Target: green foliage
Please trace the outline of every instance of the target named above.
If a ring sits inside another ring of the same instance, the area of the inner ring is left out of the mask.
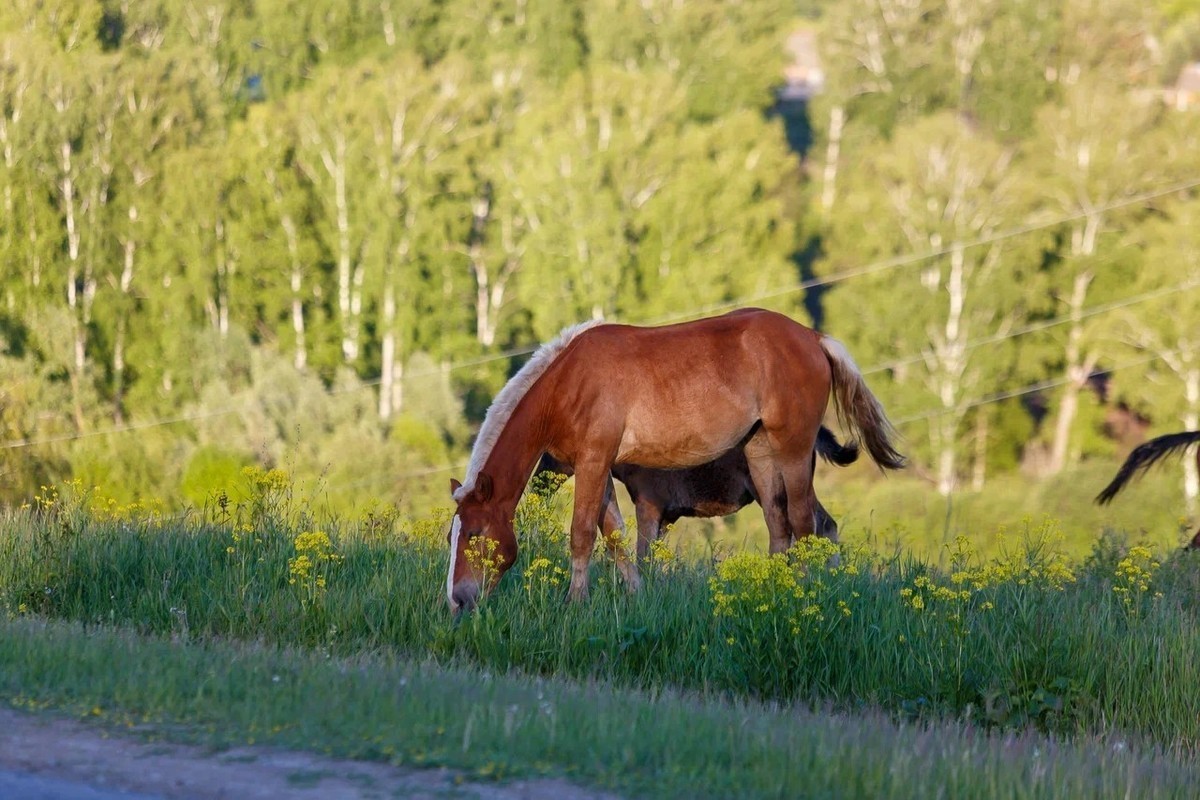
[[[204,507],[215,503],[219,493],[234,484],[247,464],[246,456],[239,454],[226,452],[215,446],[206,446],[197,449],[192,455],[183,473],[180,483],[180,491],[187,502],[196,507]]]
[[[161,3],[19,1],[0,14],[0,326],[4,364],[0,498],[11,505],[43,482],[68,475],[114,487],[123,501],[153,493],[179,506],[185,466],[206,447],[296,471],[349,506],[373,494],[415,510],[443,494],[431,478],[464,458],[472,427],[520,357],[566,325],[599,316],[635,323],[663,322],[752,303],[819,320],[871,368],[870,383],[905,429],[916,464],[947,488],[1022,468],[1057,474],[1090,455],[1119,450],[1097,426],[1105,409],[1086,387],[1090,373],[1111,369],[1115,395],[1167,427],[1200,414],[1169,354],[1191,346],[1168,322],[1189,308],[1130,297],[1168,291],[1187,279],[1194,211],[1195,196],[1139,197],[1196,171],[1195,115],[1164,106],[1156,89],[1197,53],[1194,3],[1080,0],[1066,4],[978,2],[563,2],[209,2],[202,11]],[[797,23],[816,26],[826,85],[805,112],[818,139],[802,160],[791,150],[771,93],[780,84],[788,37]],[[1040,424],[1008,396],[1035,393]],[[806,297],[801,276],[832,281]],[[896,259],[896,269],[857,271]],[[966,299],[948,296],[961,277]]]

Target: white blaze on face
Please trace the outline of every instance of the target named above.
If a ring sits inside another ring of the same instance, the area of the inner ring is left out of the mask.
[[[452,607],[456,604],[453,598],[453,587],[457,550],[462,524],[459,515],[455,514],[453,518],[450,536],[450,553],[447,582],[447,595],[448,601]]]

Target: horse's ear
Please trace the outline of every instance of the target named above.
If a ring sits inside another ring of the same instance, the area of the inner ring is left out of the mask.
[[[452,497],[461,487],[463,485],[455,478],[450,478],[450,488]]]
[[[489,502],[492,497],[493,491],[493,483],[490,475],[481,472],[477,477],[475,483],[475,491],[481,502]]]

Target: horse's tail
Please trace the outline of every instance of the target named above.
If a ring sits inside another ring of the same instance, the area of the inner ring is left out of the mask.
[[[859,455],[859,448],[857,442],[852,442],[847,445],[841,445],[834,433],[822,424],[818,431],[816,446],[816,452],[826,461],[837,466],[847,466],[855,462]]]
[[[892,442],[896,435],[880,404],[868,388],[859,369],[845,347],[835,339],[822,335],[820,342],[832,368],[832,384],[835,407],[842,424],[861,440],[874,461],[883,469],[901,469],[907,461],[895,448]]]
[[[1194,443],[1200,441],[1200,431],[1186,431],[1178,433],[1164,435],[1150,440],[1136,447],[1129,455],[1112,480],[1095,498],[1095,502],[1102,505],[1106,504],[1112,500],[1125,484],[1138,474],[1143,472],[1166,456],[1177,453]]]

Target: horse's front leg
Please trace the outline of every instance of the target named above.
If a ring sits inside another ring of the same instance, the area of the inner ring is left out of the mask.
[[[640,576],[636,564],[630,559],[625,547],[626,528],[616,497],[614,485],[610,476],[607,483],[603,514],[601,520],[601,534],[629,592],[636,592],[641,586]]]
[[[601,514],[604,510],[606,487],[610,479],[607,464],[576,464],[575,481],[575,495],[571,531],[572,574],[568,596],[569,600],[576,601],[587,597],[589,589],[588,571]]]

